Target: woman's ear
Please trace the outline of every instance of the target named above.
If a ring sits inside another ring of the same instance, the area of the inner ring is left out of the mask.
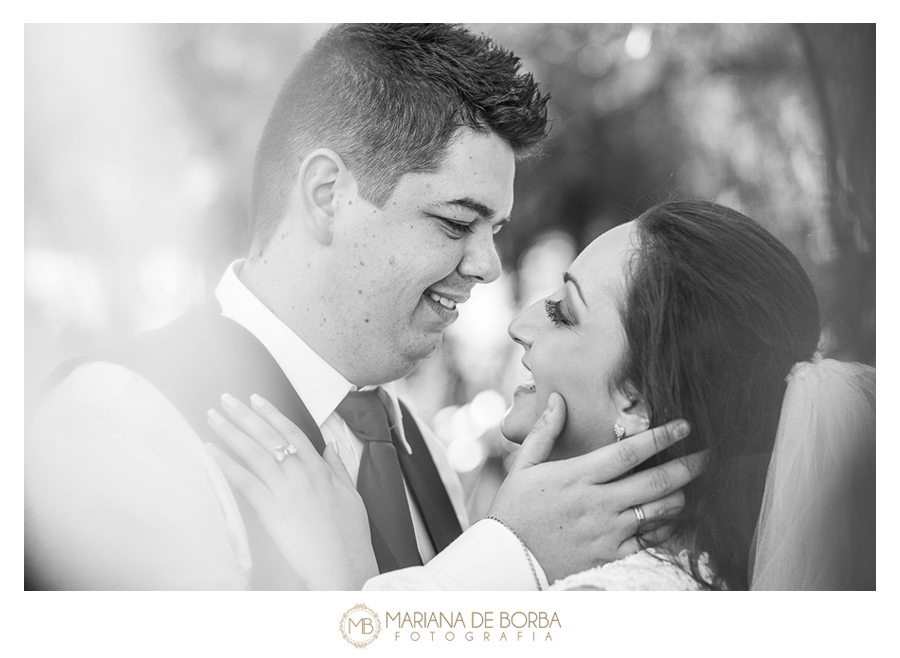
[[[333,235],[335,214],[336,184],[347,184],[347,177],[352,176],[340,156],[330,149],[317,149],[306,156],[301,164],[291,200],[291,207],[295,216],[299,215],[305,223],[307,229],[319,243],[325,246],[330,245]]]
[[[623,390],[615,392],[613,396],[617,409],[617,423],[625,428],[625,436],[631,436],[650,429],[650,411],[642,395],[632,385],[626,385]]]

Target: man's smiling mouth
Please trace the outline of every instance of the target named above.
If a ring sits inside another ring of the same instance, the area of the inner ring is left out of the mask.
[[[438,294],[430,290],[426,290],[425,294],[429,296],[433,300],[439,303],[446,308],[453,310],[456,308],[457,304],[456,302],[448,298]]]
[[[450,311],[456,310],[458,305],[467,301],[469,297],[468,291],[457,292],[439,291],[429,288],[424,291],[425,297],[438,304]]]

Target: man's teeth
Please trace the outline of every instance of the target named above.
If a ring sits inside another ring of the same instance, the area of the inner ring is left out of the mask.
[[[456,302],[447,298],[437,294],[431,291],[427,291],[428,296],[433,300],[439,303],[443,306],[449,309],[453,310],[456,306]]]

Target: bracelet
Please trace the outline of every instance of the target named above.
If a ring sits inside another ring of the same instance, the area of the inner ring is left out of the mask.
[[[527,546],[520,536],[516,533],[510,525],[498,517],[493,515],[486,515],[480,520],[492,520],[502,525],[503,526],[518,539],[525,553],[526,558],[537,586],[537,591],[543,591],[541,583],[536,571],[531,555],[531,553]]]

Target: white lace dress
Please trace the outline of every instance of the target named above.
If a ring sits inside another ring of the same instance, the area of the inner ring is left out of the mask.
[[[628,591],[690,591],[703,589],[690,575],[688,551],[683,550],[676,557],[660,549],[648,548],[625,558],[576,574],[555,582],[550,589],[555,590],[588,589]],[[711,580],[714,574],[710,568],[707,553],[702,553],[698,564],[700,573],[705,580]]]

